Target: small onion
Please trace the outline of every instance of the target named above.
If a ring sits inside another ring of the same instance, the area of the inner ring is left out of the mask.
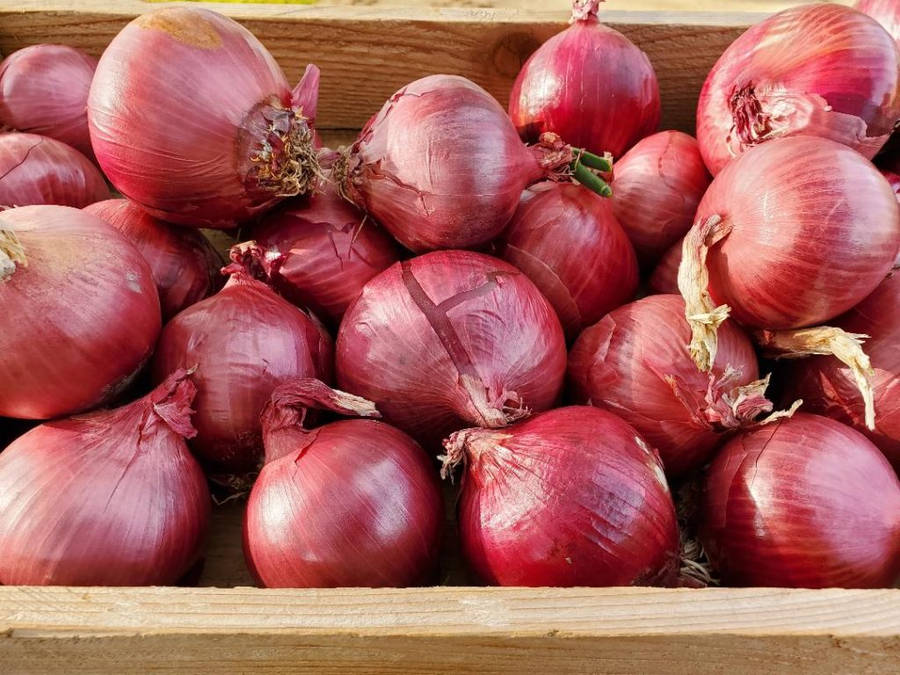
[[[600,23],[598,17],[600,0],[574,0],[570,26],[544,43],[524,64],[513,86],[509,103],[509,114],[524,139],[534,142],[543,132],[555,132],[568,143],[596,152],[607,151],[618,157],[639,140],[656,130],[660,119],[660,98],[656,74],[647,56],[624,35]]]
[[[608,312],[633,298],[638,284],[638,271],[636,258],[627,237],[614,216],[612,203],[580,185],[549,183],[537,184],[525,192],[518,208],[500,243],[500,256],[524,272],[553,305],[569,339],[574,339],[582,328],[595,322]]]
[[[110,197],[109,189],[102,174],[86,157],[70,146],[48,137],[25,133],[0,133],[0,208],[31,205],[58,205],[79,208]]]
[[[302,425],[309,407],[370,417],[379,415],[370,401],[330,389],[314,379],[288,381],[275,390],[261,417],[267,460],[250,494],[244,524],[244,549],[248,565],[261,584],[268,587],[403,587],[431,582],[437,570],[443,514],[442,497],[432,463],[419,445],[404,433],[384,423],[367,420],[338,421],[309,431]]]
[[[486,255],[464,251],[440,251],[398,263],[371,280],[344,317],[337,339],[336,364],[338,386],[375,402],[386,421],[406,431],[429,448],[451,432],[465,426],[501,427],[526,414],[528,410],[542,411],[555,404],[563,383],[567,351],[560,323],[548,301],[525,275],[509,264]]]
[[[111,400],[127,386],[151,354],[161,325],[159,302],[150,269],[138,250],[114,229],[95,216],[66,206],[27,206],[0,213],[0,362],[0,415],[36,419],[46,419],[89,409]]]
[[[711,180],[699,151],[699,146],[693,137],[678,131],[664,131],[643,139],[616,162],[612,198],[615,216],[632,242],[642,266],[651,267],[673,245],[682,238],[692,226],[698,205]]]
[[[754,26],[729,46],[708,76],[701,93],[697,115],[697,136],[707,168],[715,175],[736,156],[757,145],[775,138],[794,135],[816,135],[843,143],[871,159],[885,143],[900,115],[900,53],[890,35],[870,17],[847,7],[831,4],[809,4],[779,12]]]
[[[86,109],[88,93],[98,60],[80,50],[69,46],[50,44],[38,44],[21,49],[6,57],[0,65],[0,124],[8,128],[50,137],[69,145],[89,158],[93,158],[87,121]]]
[[[118,190],[159,218],[184,225],[228,228],[268,209],[284,197],[304,193],[314,187],[317,170],[311,127],[316,110],[319,71],[312,65],[293,92],[272,56],[245,27],[212,11],[194,7],[169,7],[145,14],[131,21],[109,44],[99,62],[88,100],[88,117],[92,144],[101,167]]]
[[[679,294],[678,281],[678,272],[682,257],[683,240],[680,240],[664,254],[654,269],[648,283],[649,287],[654,293],[663,294]]]
[[[705,549],[725,584],[743,586],[822,588],[826,587],[867,588],[892,586],[900,574],[900,482],[883,455],[862,434],[828,418],[801,413],[765,428],[747,432],[729,441],[714,461],[705,480],[700,533]]]
[[[445,474],[459,462],[465,466],[458,511],[461,545],[465,559],[479,578],[490,584],[520,586],[605,586],[674,584],[679,565],[679,538],[674,507],[658,456],[627,423],[609,412],[589,407],[572,406],[546,412],[503,430],[469,429],[454,433],[446,443]]]
[[[194,433],[190,420],[194,387],[185,371],[177,371],[148,396],[123,407],[45,423],[26,433],[0,454],[0,583],[6,585],[129,586],[174,584],[201,559],[210,513],[210,494],[202,471],[183,440]]]
[[[900,42],[900,4],[895,0],[857,0],[854,6],[856,10],[866,13],[877,21],[886,29],[896,42]]]

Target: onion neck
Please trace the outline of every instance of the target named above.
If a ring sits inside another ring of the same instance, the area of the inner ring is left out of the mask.
[[[479,465],[484,458],[494,456],[505,440],[511,437],[510,433],[482,428],[470,428],[455,432],[443,442],[446,453],[437,458],[442,463],[441,474],[442,479],[451,478],[460,465],[466,467]]]
[[[570,23],[583,22],[598,22],[599,4],[605,0],[573,0],[572,5],[572,11]]]
[[[149,394],[148,399],[153,415],[164,422],[170,429],[184,438],[194,438],[198,434],[191,421],[194,411],[191,406],[198,391],[190,376],[196,371],[195,367],[188,370],[180,369],[171,374],[165,381]]]
[[[751,147],[765,140],[772,130],[771,123],[771,116],[763,110],[763,106],[756,94],[755,88],[751,83],[740,88],[735,88],[729,101],[734,126],[733,129],[743,146]]]
[[[273,273],[279,269],[284,257],[277,252],[271,253],[252,240],[234,245],[229,251],[230,264],[222,268],[221,273],[230,275],[232,279],[250,279],[262,282],[266,284],[271,284]]]
[[[16,235],[13,231],[0,228],[0,283],[8,281],[16,271],[18,266],[26,267],[28,263],[26,257],[24,248]]]
[[[538,171],[535,180],[545,179],[558,182],[574,179],[590,190],[603,197],[610,197],[613,191],[606,179],[611,179],[613,162],[611,154],[597,155],[584,149],[576,149],[567,144],[555,133],[546,132],[541,135],[538,143],[528,148],[537,162]]]

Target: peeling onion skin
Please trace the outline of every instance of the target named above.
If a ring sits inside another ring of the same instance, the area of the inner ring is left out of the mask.
[[[661,115],[659,88],[655,72],[646,54],[620,33],[600,23],[597,17],[598,0],[575,1],[571,26],[549,39],[531,55],[518,74],[509,98],[509,115],[524,140],[532,143],[544,132],[557,132],[566,143],[597,153],[610,152],[617,158],[642,138],[656,131]],[[580,19],[574,15],[581,11]]]
[[[125,199],[108,199],[85,207],[85,211],[99,217],[114,227],[133,243],[150,265],[160,298],[164,321],[168,320],[184,309],[218,291],[224,283],[224,277],[219,271],[223,263],[221,257],[205,237],[197,230],[170,225],[151,216],[138,206]]]
[[[94,164],[86,157],[70,146],[51,138],[34,134],[13,132],[0,134],[0,207],[6,208],[31,205],[55,205],[79,208],[110,197],[109,189],[103,176]]]
[[[71,146],[92,160],[93,154],[87,123],[86,106],[89,89],[98,60],[78,49],[63,45],[39,44],[20,49],[6,57],[0,65],[0,125],[16,130],[50,137]]]
[[[174,374],[152,394],[124,407],[45,423],[25,434],[0,453],[0,583],[7,585],[130,586],[174,585],[203,555],[210,514],[210,497],[204,474],[183,440],[192,433],[189,414],[193,388],[183,371]]]
[[[466,430],[459,434],[470,434],[464,453],[465,468],[458,510],[461,545],[465,560],[480,579],[489,584],[508,586],[587,586],[674,585],[679,563],[679,541],[674,507],[658,457],[629,425],[611,413],[594,408],[573,406],[546,412],[503,430]]]
[[[651,268],[669,248],[679,241],[692,226],[698,205],[711,181],[700,153],[697,141],[692,137],[679,131],[664,131],[642,139],[615,163],[612,200],[615,216],[632,242],[642,267]]]
[[[822,324],[852,308],[873,291],[888,274],[900,250],[900,208],[891,186],[863,156],[838,143],[814,137],[792,137],[764,143],[729,165],[711,184],[698,209],[697,223],[718,214],[733,227],[730,234],[710,249],[707,261],[710,275],[709,292],[717,304],[730,304],[733,317],[749,328],[792,329]]]
[[[900,483],[886,459],[870,441],[851,428],[824,417],[800,413],[791,418],[736,437],[726,444],[709,469],[705,482],[700,534],[704,547],[726,586],[822,588],[828,587],[861,588],[891,587],[900,575]]]
[[[870,17],[847,7],[831,4],[811,4],[785,10],[753,26],[729,46],[709,74],[700,95],[697,116],[697,136],[706,165],[714,176],[736,156],[769,139],[792,135],[816,135],[846,144],[870,160],[883,147],[900,115],[900,53],[888,33]]]
[[[653,293],[662,294],[679,294],[678,281],[678,270],[681,263],[683,243],[683,239],[672,246],[662,257],[654,269],[648,282],[648,286]]]
[[[451,432],[465,426],[504,426],[527,410],[540,411],[554,406],[562,388],[566,361],[564,334],[552,306],[525,275],[504,261],[482,254],[464,251],[440,251],[397,263],[370,281],[344,317],[337,337],[336,366],[338,387],[374,401],[385,420],[414,437],[429,451]]]
[[[161,328],[159,300],[150,269],[140,252],[118,232],[95,216],[70,207],[42,205],[9,209],[0,216],[0,335],[0,415],[31,419],[48,419],[91,409],[111,400],[128,385],[151,355]],[[6,232],[12,232],[21,247],[21,256],[14,267],[7,265],[13,245]]]
[[[900,43],[900,5],[894,0],[858,0],[853,7],[858,10],[865,13],[873,18],[880,23],[897,42]]]
[[[568,339],[573,340],[584,327],[593,324],[608,312],[634,298],[639,280],[637,262],[632,246],[613,214],[613,207],[610,201],[577,184],[544,182],[524,192],[520,205],[499,243],[499,256],[525,273],[552,304],[558,315]]]
[[[871,432],[865,425],[864,404],[848,368],[836,359],[825,357],[814,357],[784,364],[781,376],[786,388],[786,395],[804,399],[803,410],[830,417],[851,426],[865,435],[883,451],[898,472],[900,472],[900,348],[900,271],[890,275],[866,300],[832,323],[846,331],[870,336],[863,345],[875,371],[872,381],[875,396],[876,428]]]

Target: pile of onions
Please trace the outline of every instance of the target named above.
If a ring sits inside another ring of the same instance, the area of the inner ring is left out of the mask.
[[[0,208],[31,205],[58,205],[79,208],[110,197],[110,193],[104,178],[94,164],[83,155],[68,145],[48,137],[25,133],[0,133]]]
[[[138,206],[126,199],[110,199],[90,205],[83,210],[99,217],[117,229],[137,247],[150,266],[159,293],[164,321],[169,319],[187,307],[207,297],[221,288],[224,278],[219,272],[222,262],[221,258],[209,242],[199,231],[170,225],[151,216]]]
[[[573,145],[597,152],[607,151],[618,157],[639,140],[656,130],[660,117],[660,99],[656,74],[647,56],[624,35],[600,23],[598,17],[600,0],[574,0],[570,27],[547,41],[524,64],[515,82],[510,96],[509,115],[524,139],[534,141],[544,132],[554,132]]]
[[[327,183],[321,191],[307,198],[289,202],[277,211],[264,217],[261,223],[248,233],[264,250],[272,282],[282,295],[298,306],[306,307],[337,325],[348,307],[359,295],[365,283],[399,259],[399,250],[390,237],[373,222],[339,195],[333,185]]]
[[[0,416],[45,419],[93,408],[112,399],[127,386],[151,354],[161,326],[159,303],[150,269],[138,250],[114,229],[96,217],[73,208],[57,206],[28,206],[5,211],[0,218],[0,369]]]
[[[629,425],[611,413],[595,408],[574,406],[545,412],[504,430],[468,429],[455,433],[446,441],[445,474],[460,462],[465,466],[458,511],[462,553],[473,571],[486,583],[516,586],[588,586],[673,585],[679,566],[679,538],[674,507],[658,456]]]
[[[900,41],[900,4],[895,0],[857,0],[854,6],[856,9],[869,15],[881,24],[890,34],[896,41]]]
[[[654,295],[618,308],[582,333],[570,352],[568,374],[575,400],[612,411],[631,425],[658,451],[669,477],[677,477],[699,468],[711,455],[726,433],[755,424],[759,414],[772,411],[772,404],[764,396],[768,378],[760,381],[755,351],[749,338],[733,323],[724,324],[719,333],[719,348],[711,372],[701,373],[691,359],[687,346],[692,331],[684,317],[685,303],[678,295]]]
[[[890,35],[873,19],[848,7],[832,4],[811,4],[785,10],[752,27],[728,47],[710,73],[701,92],[697,115],[697,136],[706,165],[715,176],[734,157],[759,144],[775,138],[796,135],[820,136],[845,144],[871,160],[888,139],[900,115],[900,53]],[[793,155],[789,168],[804,157]]]
[[[124,407],[42,424],[18,439],[0,454],[0,583],[7,585],[79,585],[114,586],[173,585],[201,560],[210,512],[210,496],[203,472],[190,453],[184,439],[193,435],[190,406],[195,390],[186,371],[176,371],[149,395]]]
[[[159,218],[184,225],[229,228],[274,205],[283,197],[305,193],[314,187],[318,171],[311,127],[316,111],[318,70],[311,66],[293,92],[272,56],[248,30],[232,20],[211,11],[193,7],[170,7],[147,13],[133,20],[112,40],[99,61],[88,99],[88,116],[92,145],[101,167],[118,190]]]
[[[867,436],[885,453],[896,469],[900,472],[900,348],[900,273],[893,273],[864,301],[833,323],[848,333],[869,335],[864,346],[873,368],[872,384],[876,417],[874,430],[869,430],[865,423],[865,407],[849,368],[834,359],[814,358],[797,361],[785,373],[784,381],[787,394],[803,399],[805,410],[828,416],[850,425]]]
[[[900,576],[900,482],[883,455],[863,435],[831,419],[803,413],[764,428],[747,432],[728,442],[714,461],[705,480],[700,533],[706,551],[725,585],[818,588],[831,587],[854,588],[890,587]]]
[[[237,473],[252,471],[258,464],[262,454],[262,439],[259,415],[276,385],[295,377],[313,377],[330,381],[333,351],[330,337],[316,320],[277,295],[270,287],[254,278],[257,263],[252,253],[239,246],[231,251],[233,264],[224,269],[231,276],[224,288],[216,294],[191,306],[176,316],[163,329],[152,364],[152,375],[157,383],[177,368],[196,368],[194,379],[198,390],[194,423],[198,433],[191,443],[192,450],[214,470]]]
[[[615,216],[632,242],[642,266],[651,268],[668,249],[682,238],[692,225],[697,207],[711,180],[702,159],[697,142],[693,137],[678,131],[664,131],[643,139],[616,162],[612,198]]]
[[[430,448],[454,430],[467,426],[501,427],[532,411],[546,410],[555,404],[562,387],[566,362],[566,346],[560,323],[551,305],[526,276],[509,264],[486,255],[463,251],[440,251],[398,263],[371,280],[344,317],[337,339],[336,364],[338,387],[374,401],[385,418]]]
[[[97,64],[97,60],[78,49],[62,45],[38,44],[16,51],[0,63],[0,124],[8,128],[54,138],[73,147],[88,157],[93,157],[88,128],[86,110],[89,89]]]
[[[433,75],[414,81],[396,92],[368,122],[347,155],[333,170],[343,193],[383,225],[401,244],[414,251],[447,248],[465,248],[483,244],[498,236],[515,212],[521,192],[529,185],[547,178],[559,180],[568,176],[576,153],[552,133],[541,137],[539,146],[525,147],[503,109],[483,88],[460,76]],[[591,177],[575,172],[577,179],[595,182]],[[586,165],[593,155],[578,155]],[[601,191],[609,187],[604,184],[595,187]]]
[[[500,242],[499,255],[525,273],[552,304],[560,319],[568,339],[574,339],[583,328],[599,320],[603,315],[633,298],[638,284],[637,262],[631,244],[613,214],[613,203],[579,185],[547,182],[532,187],[524,193],[520,205]]]
[[[371,420],[343,420],[310,430],[302,426],[309,407],[368,417],[379,416],[374,406],[364,399],[331,389],[316,380],[291,380],[276,388],[262,415],[266,462],[250,494],[244,524],[244,547],[247,563],[257,580],[266,587],[404,587],[432,582],[437,570],[442,525],[444,516],[440,488],[430,459],[409,436],[389,425]]]
[[[683,240],[680,240],[667,251],[659,261],[649,279],[649,287],[654,293],[665,294],[675,294],[679,293],[678,282],[678,272],[682,257]]]

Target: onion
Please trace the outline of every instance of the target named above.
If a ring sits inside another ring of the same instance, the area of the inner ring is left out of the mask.
[[[133,244],[95,216],[62,206],[27,206],[6,211],[0,215],[0,349],[0,415],[34,419],[46,419],[93,408],[115,397],[127,386],[151,354],[161,326],[159,303],[149,267]]]
[[[857,0],[854,6],[856,10],[866,13],[880,23],[896,41],[900,41],[900,4],[895,0]]]
[[[262,585],[269,587],[398,587],[429,583],[437,570],[443,514],[441,491],[429,458],[409,436],[382,422],[358,420],[339,421],[311,430],[302,427],[308,407],[371,417],[379,415],[370,402],[307,379],[290,381],[276,388],[262,415],[266,462],[250,494],[244,525],[244,549],[248,565]]]
[[[656,266],[649,280],[649,287],[654,293],[665,294],[675,294],[679,293],[678,282],[678,272],[682,257],[683,239],[673,246],[665,253]]]
[[[110,193],[102,174],[86,157],[68,145],[47,137],[24,133],[0,133],[0,208],[18,206],[50,204],[80,208],[109,197]]]
[[[87,122],[86,109],[88,93],[98,60],[77,49],[63,45],[39,44],[21,49],[6,57],[0,65],[0,124],[9,128],[50,137],[72,146],[87,157],[93,158]]]
[[[726,585],[819,588],[828,587],[863,588],[891,586],[900,574],[900,483],[886,460],[863,435],[837,422],[817,415],[799,414],[770,426],[743,434],[729,441],[713,463],[706,478],[700,535],[707,552]]]
[[[415,252],[441,248],[465,248],[483,244],[498,236],[515,212],[522,189],[545,178],[560,180],[572,173],[599,191],[608,193],[608,187],[578,163],[609,171],[610,162],[589,153],[576,153],[551,133],[542,137],[539,146],[525,147],[503,109],[485,90],[462,76],[433,75],[416,81],[397,91],[369,121],[346,156],[332,170],[342,192],[384,226],[402,244]]]
[[[715,176],[734,157],[756,145],[776,138],[794,135],[818,135],[848,145],[870,159],[883,147],[900,115],[900,53],[890,36],[870,17],[841,5],[811,4],[782,11],[752,27],[728,47],[710,73],[701,92],[697,115],[697,136],[706,165]]]
[[[367,281],[399,259],[399,251],[391,238],[337,193],[330,183],[320,192],[306,199],[289,202],[281,209],[267,216],[249,234],[266,252],[273,283],[283,296],[299,306],[307,307],[337,324],[352,301],[356,299]]]
[[[554,307],[569,339],[574,339],[582,328],[595,322],[608,312],[633,298],[638,284],[637,260],[627,237],[614,216],[611,202],[576,184],[542,183],[525,192],[519,207],[503,237],[500,247],[500,256],[520,269],[532,280]]]
[[[148,396],[123,407],[42,424],[18,439],[0,455],[0,583],[6,585],[129,586],[174,584],[201,559],[210,513],[210,495],[201,469],[189,452],[184,439],[194,434],[190,418],[194,388],[186,371],[176,371]]]
[[[459,462],[466,466],[458,508],[459,528],[463,555],[476,574],[488,584],[522,586],[581,586],[674,585],[679,565],[679,538],[674,507],[658,456],[629,425],[611,413],[594,408],[573,406],[542,413],[505,430],[467,429],[453,434],[445,443],[444,476]]]
[[[279,296],[265,284],[253,277],[257,262],[246,249],[239,246],[231,250],[233,264],[224,269],[231,275],[224,288],[216,294],[191,306],[179,314],[164,327],[152,365],[153,380],[160,381],[177,368],[198,368],[194,378],[198,390],[194,423],[198,433],[191,443],[192,450],[213,470],[238,473],[251,471],[258,465],[262,452],[260,413],[275,387],[292,377],[313,377],[330,380],[332,367],[332,346],[330,338],[317,321]]]
[[[660,117],[660,99],[656,75],[647,56],[626,37],[598,21],[599,0],[574,0],[570,27],[545,42],[524,64],[513,86],[509,104],[509,115],[525,140],[535,140],[544,132],[556,132],[567,142],[596,152],[607,151],[618,157],[639,140],[656,130]]]
[[[232,20],[209,10],[191,7],[170,7],[147,13],[133,20],[113,39],[100,59],[88,98],[88,116],[92,143],[101,167],[118,190],[159,218],[184,225],[229,228],[271,207],[283,197],[305,193],[315,185],[317,169],[311,127],[316,110],[319,71],[311,65],[293,92],[272,56],[250,32]]]
[[[482,254],[463,251],[434,252],[396,264],[370,281],[345,315],[337,338],[336,365],[338,386],[375,402],[386,421],[405,431],[430,448],[451,432],[465,426],[502,427],[533,410],[544,410],[556,403],[564,378],[566,351],[562,329],[550,304],[526,276],[507,263]]]
[[[870,431],[866,426],[864,401],[857,390],[854,377],[849,368],[833,359],[814,358],[798,361],[783,374],[787,393],[804,399],[804,410],[828,416],[850,425],[866,435],[885,453],[900,473],[900,343],[900,273],[893,273],[872,294],[856,307],[836,321],[835,325],[848,332],[869,335],[865,347],[874,371],[872,382],[875,409],[877,413],[875,429]]]
[[[634,246],[643,267],[650,267],[690,229],[699,203],[710,183],[710,178],[702,159],[697,142],[693,137],[678,131],[663,131],[642,140],[616,162],[613,189],[614,214]]]
[[[215,292],[222,286],[222,276],[218,273],[222,263],[220,256],[205,237],[198,231],[172,226],[154,218],[133,203],[125,199],[110,199],[90,205],[84,210],[101,218],[124,234],[139,250],[150,266],[159,294],[164,319],[169,319],[182,310]]]

